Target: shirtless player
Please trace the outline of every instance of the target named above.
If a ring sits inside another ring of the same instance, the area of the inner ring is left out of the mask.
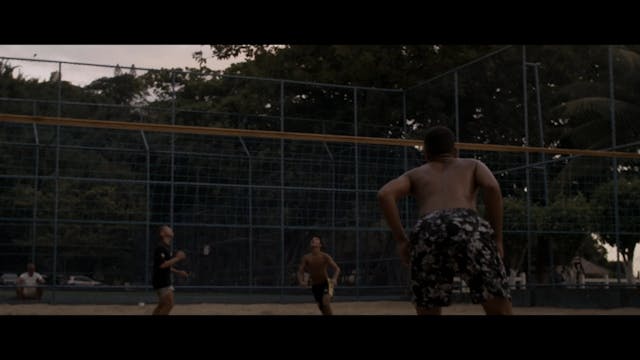
[[[304,281],[304,274],[305,268],[310,274],[312,287],[312,292],[320,310],[323,315],[332,315],[332,310],[330,304],[333,294],[333,289],[337,284],[337,280],[340,273],[340,268],[328,254],[321,251],[322,244],[319,236],[313,236],[310,243],[311,248],[311,252],[303,256],[300,265],[297,276],[300,286],[307,288],[308,286]],[[330,279],[327,272],[329,266],[333,267],[333,277]]]
[[[473,303],[481,303],[486,313],[490,315],[510,315],[512,310],[506,273],[502,259],[503,251],[502,223],[503,219],[502,197],[499,185],[492,173],[480,160],[457,158],[454,135],[447,127],[431,127],[425,135],[424,148],[426,164],[408,171],[385,185],[377,193],[383,213],[397,243],[401,260],[411,268],[411,284],[414,304],[419,315],[440,315],[442,306],[450,306],[453,278],[458,274],[469,286]],[[404,232],[396,202],[409,195],[415,197],[418,204],[420,217],[409,237]],[[476,199],[479,188],[483,190],[487,221],[479,216],[476,210]]]

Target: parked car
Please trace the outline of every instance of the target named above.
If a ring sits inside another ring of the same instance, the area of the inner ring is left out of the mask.
[[[102,283],[93,279],[87,276],[79,275],[73,275],[68,278],[66,285],[87,286],[95,286],[102,285]]]
[[[57,277],[56,285],[65,285],[67,281],[65,278],[65,276],[61,274],[57,274],[56,279]],[[42,274],[43,279],[44,279],[46,284],[52,284],[52,282],[53,276],[50,274]]]
[[[5,273],[0,276],[0,284],[5,285],[16,285],[17,279],[18,279],[18,275],[14,273]]]

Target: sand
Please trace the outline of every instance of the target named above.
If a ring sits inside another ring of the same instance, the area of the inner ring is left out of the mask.
[[[318,315],[319,311],[313,303],[299,304],[177,304],[172,311],[172,315]],[[137,305],[61,305],[39,304],[20,304],[16,305],[0,304],[0,315],[150,315],[154,308],[155,304]],[[415,313],[410,303],[399,301],[373,301],[369,302],[337,302],[332,304],[335,315],[414,315]],[[578,309],[531,307],[518,307],[513,309],[516,315],[640,315],[640,308],[592,309]],[[444,315],[483,315],[482,307],[475,305],[457,304],[443,310]]]

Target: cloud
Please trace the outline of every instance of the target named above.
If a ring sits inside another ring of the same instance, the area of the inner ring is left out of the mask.
[[[9,57],[90,63],[113,65],[120,64],[126,71],[132,64],[139,68],[198,67],[197,62],[192,58],[192,54],[197,51],[202,51],[206,54],[209,53],[209,47],[200,45],[0,45],[0,56]],[[99,77],[114,75],[112,69],[87,66],[69,65],[63,64],[62,72],[63,79],[84,86]],[[47,63],[11,60],[11,64],[19,66],[19,70],[27,77],[35,77],[39,79],[48,79],[52,71],[57,71],[58,63]],[[221,70],[242,59],[217,60],[210,58],[206,65],[215,70]]]

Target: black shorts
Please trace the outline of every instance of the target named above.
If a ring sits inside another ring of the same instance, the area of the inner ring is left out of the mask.
[[[510,299],[508,280],[502,260],[498,254],[496,243],[492,237],[493,230],[488,222],[482,218],[473,209],[447,209],[429,213],[418,221],[410,236],[411,282],[413,301],[416,306],[428,308],[446,306],[450,305],[454,277],[459,276],[469,286],[472,303],[481,303],[493,297],[502,297]]]
[[[320,304],[322,304],[322,300],[325,294],[329,294],[329,286],[328,282],[324,282],[320,284],[314,284],[311,289],[316,302]]]

